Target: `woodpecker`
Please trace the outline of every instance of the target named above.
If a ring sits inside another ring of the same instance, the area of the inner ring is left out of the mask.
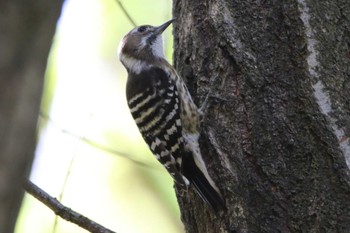
[[[125,35],[120,44],[118,50],[119,59],[128,72],[126,91],[127,102],[131,113],[145,141],[154,155],[158,160],[167,170],[178,185],[187,190],[188,186],[193,186],[201,198],[207,203],[216,211],[225,209],[225,205],[219,190],[207,171],[205,164],[202,158],[198,142],[200,131],[200,115],[199,110],[194,103],[188,90],[185,84],[174,68],[169,64],[164,55],[162,36],[162,32],[175,20],[171,20],[157,27],[148,25],[138,26]]]

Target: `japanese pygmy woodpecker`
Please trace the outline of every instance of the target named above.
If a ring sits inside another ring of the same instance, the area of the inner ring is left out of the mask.
[[[121,62],[128,72],[128,77],[126,89],[126,95],[129,108],[134,119],[144,139],[153,153],[161,164],[166,168],[177,184],[185,188],[189,186],[193,186],[203,200],[207,203],[215,210],[226,209],[220,192],[216,185],[209,175],[204,162],[202,158],[198,142],[200,130],[199,117],[199,112],[197,107],[194,103],[186,86],[182,79],[164,57],[162,36],[162,32],[174,21],[171,20],[157,27],[148,25],[140,26],[135,28],[125,35],[120,44],[118,54]]]

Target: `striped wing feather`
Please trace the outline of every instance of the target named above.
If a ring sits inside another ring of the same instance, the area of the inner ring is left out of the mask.
[[[129,74],[127,86],[127,94],[128,104],[132,115],[144,139],[157,159],[162,163],[178,184],[185,186],[185,181],[180,172],[181,160],[181,154],[183,150],[182,127],[180,117],[180,104],[177,90],[175,85],[166,72],[158,68],[152,68],[137,74]]]

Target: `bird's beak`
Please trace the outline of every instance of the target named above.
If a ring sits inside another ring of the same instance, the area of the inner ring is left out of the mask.
[[[163,24],[157,27],[154,32],[155,35],[158,35],[162,33],[175,19],[172,19]]]

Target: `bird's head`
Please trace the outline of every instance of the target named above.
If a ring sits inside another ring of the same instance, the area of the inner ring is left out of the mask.
[[[163,43],[162,36],[162,32],[174,21],[173,19],[157,27],[149,25],[145,25],[137,27],[132,30],[125,35],[120,44],[118,49],[118,53],[119,59],[126,68],[128,70],[132,70],[137,73],[143,67],[139,67],[143,65],[148,65],[160,59],[164,59]]]

